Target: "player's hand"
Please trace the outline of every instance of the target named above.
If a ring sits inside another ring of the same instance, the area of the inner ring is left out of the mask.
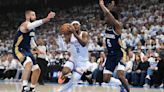
[[[48,15],[47,18],[49,19],[54,18],[56,14],[54,14],[56,13],[51,11]]]
[[[104,0],[99,0],[99,4],[102,5],[104,5]]]
[[[69,30],[69,31],[73,33],[76,32],[74,26],[70,25]]]
[[[113,2],[109,3],[108,8],[110,11],[112,10],[115,5],[115,1],[111,1]]]

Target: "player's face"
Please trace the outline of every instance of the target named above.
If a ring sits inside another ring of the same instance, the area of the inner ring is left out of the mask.
[[[80,25],[76,23],[74,24],[73,25],[76,31],[80,30]]]
[[[35,12],[31,12],[30,15],[30,20],[32,21],[36,20],[36,16]]]

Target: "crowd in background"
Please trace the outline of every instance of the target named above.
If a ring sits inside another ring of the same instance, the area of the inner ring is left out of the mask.
[[[164,3],[159,3],[158,0],[153,0],[149,1],[143,0],[134,0],[129,2],[126,0],[119,4],[117,10],[120,14],[120,20],[123,24],[122,34],[121,36],[123,49],[125,49],[127,53],[126,63],[126,67],[125,71],[126,73],[126,77],[131,85],[136,86],[146,86],[151,85],[151,81],[155,79],[156,72],[159,71],[159,63],[160,59],[159,54],[160,50],[164,48]],[[74,20],[80,21],[81,25],[81,29],[88,32],[90,39],[88,44],[88,48],[90,52],[90,57],[89,55],[91,65],[90,69],[86,72],[86,76],[82,76],[82,80],[88,80],[89,83],[95,83],[97,79],[97,74],[98,70],[103,70],[103,64],[106,58],[105,55],[106,54],[105,49],[105,44],[103,43],[105,35],[105,30],[106,26],[100,15],[101,11],[98,4],[93,5],[85,6],[77,6],[64,10],[56,12],[56,16],[53,21],[38,28],[36,32],[36,42],[37,38],[41,38],[45,41],[47,50],[47,54],[48,68],[54,71],[49,71],[47,75],[49,78],[57,76],[56,70],[60,70],[62,66],[69,57],[69,53],[65,52],[66,50],[66,46],[64,42],[63,38],[59,31],[60,25],[66,22],[70,22]],[[13,39],[19,24],[19,22],[23,21],[23,13],[18,13],[12,12],[4,15],[0,15],[1,22],[0,29],[0,35],[1,33],[0,40],[0,74],[0,78],[4,79],[8,78],[9,79],[14,78],[19,79],[19,74],[22,68],[18,61],[14,60],[11,55],[12,51],[11,52],[12,47]],[[37,12],[37,16],[42,17],[47,16],[41,12]],[[58,69],[54,69],[54,66],[58,67]],[[164,79],[162,82],[164,83]]]

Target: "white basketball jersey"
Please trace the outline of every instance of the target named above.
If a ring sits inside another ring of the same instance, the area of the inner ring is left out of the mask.
[[[78,41],[76,37],[72,34],[70,42],[68,49],[68,52],[72,53],[71,54],[70,60],[74,62],[87,62],[89,59],[89,55],[88,57],[89,53],[88,55],[88,49],[86,45],[85,47],[81,46],[81,45]],[[81,37],[82,35],[82,31],[80,35]]]

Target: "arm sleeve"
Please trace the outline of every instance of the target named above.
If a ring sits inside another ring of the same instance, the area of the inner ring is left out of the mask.
[[[27,25],[27,29],[30,30],[35,28],[38,27],[43,24],[43,23],[42,19],[38,20],[37,20],[31,23],[28,23]]]
[[[33,48],[37,47],[37,45],[34,39],[34,37],[32,37],[31,40],[30,45],[31,43],[31,48]]]

